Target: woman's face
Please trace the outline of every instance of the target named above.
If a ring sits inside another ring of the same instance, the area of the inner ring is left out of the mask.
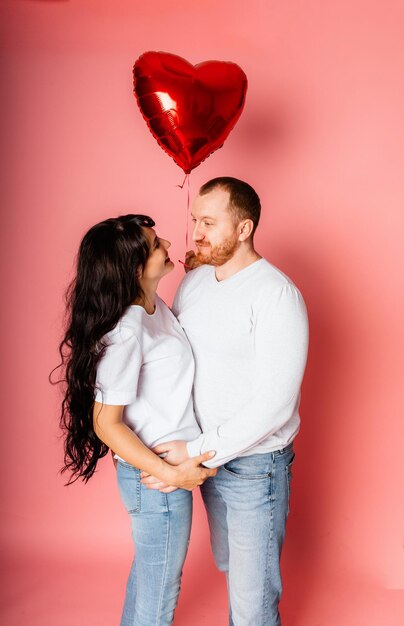
[[[142,275],[142,279],[153,281],[158,280],[173,270],[174,264],[170,259],[168,253],[168,249],[172,243],[158,236],[153,228],[148,228],[144,227],[143,229],[148,240],[150,251],[149,256],[146,262]]]

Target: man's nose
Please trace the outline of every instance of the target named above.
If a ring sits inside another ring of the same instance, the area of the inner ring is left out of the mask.
[[[204,235],[201,234],[198,228],[198,225],[195,225],[192,235],[192,238],[194,242],[202,241],[204,239]]]

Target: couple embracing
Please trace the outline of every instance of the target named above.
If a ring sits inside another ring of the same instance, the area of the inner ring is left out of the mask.
[[[61,420],[65,435],[65,470],[71,474],[71,481],[91,478],[100,458],[113,451],[120,494],[131,520],[135,554],[128,581],[121,626],[169,626],[173,621],[190,534],[192,511],[192,490],[200,485],[209,523],[212,547],[217,567],[226,574],[229,597],[229,622],[231,626],[281,626],[278,606],[281,595],[280,559],[289,507],[291,469],[294,458],[293,441],[298,432],[300,388],[306,361],[308,338],[307,314],[302,296],[290,279],[258,254],[254,247],[254,234],[260,218],[260,199],[250,185],[232,177],[215,178],[202,186],[192,206],[193,238],[197,252],[187,254],[188,271],[178,288],[172,310],[156,295],[159,281],[174,268],[169,256],[170,243],[161,236],[151,218],[141,215],[127,215],[99,222],[86,233],[79,248],[76,276],[68,293],[68,326],[61,347],[65,368],[66,387]]]

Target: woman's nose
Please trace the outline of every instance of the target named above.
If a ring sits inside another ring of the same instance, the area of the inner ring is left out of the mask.
[[[167,249],[171,246],[171,242],[167,240],[164,239],[163,242],[164,247]]]

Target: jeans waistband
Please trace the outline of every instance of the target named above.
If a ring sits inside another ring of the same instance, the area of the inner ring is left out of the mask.
[[[293,443],[294,443],[293,441],[283,448],[272,452],[273,455],[275,456],[282,455],[288,452],[293,449]]]

